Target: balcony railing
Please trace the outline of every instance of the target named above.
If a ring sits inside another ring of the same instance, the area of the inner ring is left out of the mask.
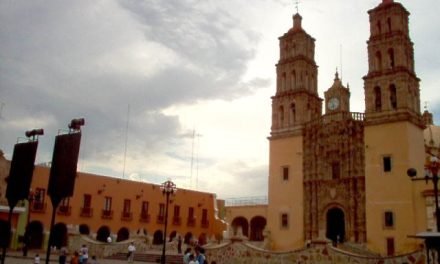
[[[201,227],[204,228],[208,228],[209,226],[209,221],[206,219],[202,219],[201,223]]]
[[[61,215],[70,216],[71,214],[71,206],[62,205],[61,204],[58,208],[57,214]]]
[[[140,221],[143,222],[149,223],[150,221],[150,214],[146,213],[141,213],[140,217]]]
[[[80,211],[80,216],[83,217],[92,217],[93,215],[93,208],[89,207],[82,207]]]
[[[193,216],[192,218],[188,218],[187,221],[187,226],[192,227],[194,227],[196,224],[196,220]]]
[[[30,211],[36,213],[45,213],[47,205],[46,203],[41,202],[37,201],[33,201],[30,208]]]
[[[121,215],[121,220],[127,221],[131,221],[132,219],[132,212],[122,212]]]
[[[157,217],[157,221],[155,221],[159,224],[163,224],[164,222],[165,217],[162,215],[158,215]]]
[[[174,216],[172,220],[173,225],[181,225],[181,217]]]
[[[113,217],[113,211],[111,210],[102,210],[101,217],[103,219],[112,219]]]

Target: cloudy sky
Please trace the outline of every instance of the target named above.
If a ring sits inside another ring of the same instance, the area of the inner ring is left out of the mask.
[[[78,169],[82,171],[155,183],[160,183],[170,178],[180,187],[217,193],[220,198],[267,195],[268,137],[270,130],[271,103],[270,98],[275,92],[275,64],[278,59],[278,38],[292,26],[292,15],[296,12],[294,1],[284,0],[75,0],[0,0],[0,148],[10,160],[17,137],[23,137],[26,129],[45,128],[45,136],[41,136],[36,163],[51,161],[54,138],[59,129],[65,129],[72,118],[85,117]],[[319,91],[321,96],[332,83],[336,66],[342,73],[343,83],[350,82],[352,111],[364,111],[362,77],[367,71],[366,41],[369,37],[368,10],[379,4],[381,0],[302,0],[299,8],[305,30],[316,39],[316,61],[319,66]],[[421,80],[421,102],[429,101],[429,109],[438,117],[440,96],[437,90],[440,85],[439,18],[440,0],[401,0],[411,13],[410,22],[411,37],[415,45],[416,71]]]

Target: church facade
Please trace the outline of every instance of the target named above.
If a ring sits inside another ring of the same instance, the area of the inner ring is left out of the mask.
[[[344,86],[336,72],[333,85],[327,89],[322,99],[318,94],[317,81],[318,68],[314,58],[315,40],[302,27],[302,17],[298,14],[293,15],[293,27],[279,39],[280,57],[276,66],[277,82],[276,91],[272,99],[272,123],[269,141],[269,182],[266,230],[270,233],[272,250],[288,250],[302,247],[307,243],[322,239],[329,239],[337,243],[353,243],[367,246],[371,250],[388,256],[416,250],[422,242],[407,237],[427,229],[426,198],[423,193],[429,186],[411,181],[407,174],[407,168],[416,168],[418,172],[423,172],[426,153],[424,133],[427,124],[424,120],[420,110],[420,95],[419,80],[414,69],[414,52],[409,33],[409,13],[402,4],[389,0],[382,0],[376,7],[368,11],[370,24],[370,36],[367,42],[368,62],[368,71],[364,77],[365,113],[350,112],[350,87]]]

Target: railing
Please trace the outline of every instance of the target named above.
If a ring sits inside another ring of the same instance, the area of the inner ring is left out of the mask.
[[[193,218],[188,218],[187,221],[187,226],[192,227],[194,227],[196,224],[196,220],[193,216]]]
[[[132,212],[122,212],[121,215],[121,220],[127,221],[131,221],[132,219]]]
[[[250,197],[234,198],[230,198],[225,200],[225,206],[240,206],[259,205],[268,205],[268,200],[267,196],[256,196],[254,197]]]
[[[61,215],[70,216],[71,214],[71,206],[61,205],[58,209],[57,214]]]
[[[181,218],[179,217],[173,217],[172,221],[173,225],[181,225]]]
[[[30,210],[31,212],[40,213],[45,213],[47,205],[48,204],[41,202],[35,201],[33,202],[32,202]]]
[[[112,219],[113,217],[113,211],[111,210],[102,210],[101,217],[103,219]]]
[[[89,207],[82,207],[80,211],[80,216],[83,217],[92,217],[93,215],[93,208]]]
[[[209,226],[209,220],[205,219],[202,219],[201,223],[201,227],[204,228],[208,228]]]
[[[149,223],[150,221],[150,214],[145,213],[141,213],[139,221],[140,220],[142,222],[144,222]]]

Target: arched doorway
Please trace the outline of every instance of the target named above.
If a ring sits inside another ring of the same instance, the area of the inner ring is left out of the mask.
[[[108,226],[101,226],[98,230],[96,240],[103,242],[107,242],[107,238],[111,235],[110,230]]]
[[[118,231],[117,235],[116,242],[125,241],[123,240],[128,240],[129,238],[129,230],[127,228],[123,227]]]
[[[339,208],[333,208],[327,211],[327,224],[326,237],[334,242],[338,242],[340,243],[344,241],[345,241],[345,216],[343,211]]]
[[[172,231],[169,236],[169,242],[174,241],[172,240],[176,237],[177,233],[176,231]]]
[[[90,229],[88,225],[86,224],[82,224],[80,225],[79,226],[79,233],[85,235],[89,235],[90,233]]]
[[[160,230],[158,230],[154,232],[153,237],[153,245],[159,245],[163,243],[163,232]]]
[[[260,216],[256,216],[252,218],[250,222],[250,231],[251,229],[250,236],[250,240],[253,241],[263,241],[264,239],[263,235],[263,231],[266,225],[266,220],[264,217]]]
[[[42,222],[37,221],[33,221],[31,222],[30,222],[27,228],[26,228],[28,236],[27,238],[28,242],[28,248],[31,249],[41,249],[43,245],[43,237],[44,239],[43,231],[44,231]]]
[[[184,237],[184,243],[189,245],[191,242],[193,236],[191,232],[187,232]]]
[[[67,246],[68,239],[67,228],[65,224],[63,223],[58,223],[53,226],[52,241],[52,246],[54,246],[58,249],[59,249],[64,246]]]
[[[207,244],[207,235],[205,233],[201,233],[198,239],[198,244],[203,246],[203,245]]]
[[[234,236],[235,234],[236,236],[239,228],[240,226],[242,230],[242,234],[248,238],[249,232],[248,233],[249,225],[247,219],[243,217],[237,217],[232,221],[232,226]]]

